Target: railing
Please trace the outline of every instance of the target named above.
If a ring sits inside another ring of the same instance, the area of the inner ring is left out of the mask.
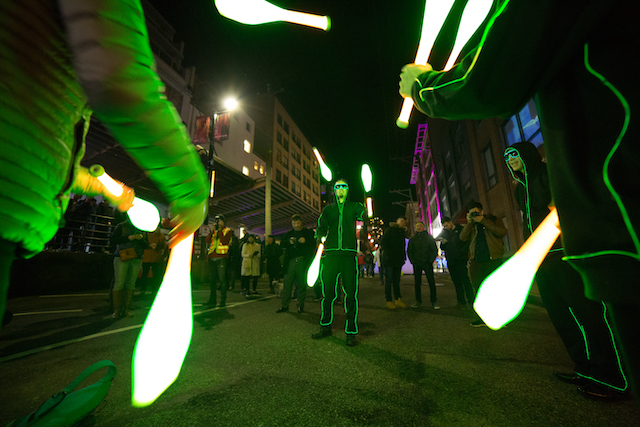
[[[69,219],[64,227],[60,228],[53,239],[45,245],[45,250],[49,251],[70,252],[101,253],[110,253],[110,238],[113,230],[117,224],[114,217],[96,214],[90,214],[86,220],[80,219]]]

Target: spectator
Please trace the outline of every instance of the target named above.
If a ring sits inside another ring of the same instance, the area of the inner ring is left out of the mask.
[[[433,309],[440,310],[437,299],[435,280],[433,270],[433,264],[437,255],[437,247],[434,239],[425,229],[424,223],[418,221],[415,226],[416,233],[409,240],[407,253],[414,270],[415,302],[411,308],[418,308],[422,305],[421,288],[421,278],[423,270],[426,275],[430,290],[430,299]]]
[[[380,245],[375,252],[374,259],[374,260],[378,267],[381,286],[385,286],[385,280],[384,267],[382,263],[382,246]]]
[[[235,283],[237,278],[241,277],[240,271],[242,263],[241,248],[241,244],[239,238],[232,233],[229,252],[229,258],[227,271],[228,283],[228,290],[235,291]]]
[[[280,279],[282,272],[282,266],[280,261],[280,257],[282,253],[282,248],[274,240],[273,236],[268,236],[265,248],[266,268],[269,279],[270,294],[275,292],[274,288]]]
[[[226,295],[228,287],[227,278],[227,272],[229,255],[230,243],[233,233],[231,229],[225,226],[225,216],[220,214],[214,217],[214,222],[213,229],[206,239],[207,243],[210,243],[208,254],[208,263],[210,275],[210,296],[208,301],[205,305],[212,306],[216,306],[217,300],[217,289],[220,289],[220,308],[226,307]]]
[[[469,245],[468,241],[464,242],[460,240],[460,233],[463,228],[460,224],[454,224],[451,218],[446,217],[442,220],[444,229],[441,234],[441,248],[444,250],[450,275],[456,291],[457,303],[456,309],[466,309],[467,304],[472,305],[475,299],[475,293],[469,279],[467,268]]]
[[[139,280],[140,284],[139,288],[140,296],[144,296],[147,290],[149,283],[151,283],[151,288],[150,292],[155,295],[161,283],[162,278],[164,274],[164,264],[163,260],[166,247],[166,240],[159,227],[154,232],[146,233],[149,248],[145,249],[142,259],[142,275]],[[150,281],[148,275],[151,270],[153,276]]]
[[[372,278],[374,277],[373,261],[374,261],[373,255],[369,249],[368,248],[365,252],[364,257],[366,276]]]
[[[284,284],[281,301],[281,307],[275,313],[288,312],[294,283],[297,285],[297,309],[298,313],[303,313],[306,296],[306,292],[307,286],[306,282],[307,271],[315,253],[315,240],[313,235],[313,231],[303,226],[301,217],[298,215],[292,215],[292,230],[288,231],[283,237],[281,241],[281,246],[284,252]]]
[[[115,246],[114,257],[114,285],[112,293],[114,310],[113,317],[117,319],[125,316],[129,317],[133,316],[130,307],[136,283],[140,270],[145,249],[149,247],[148,242],[144,233],[136,228],[131,222],[127,215],[126,220],[117,225],[111,237],[112,246]]]
[[[388,309],[403,308],[407,308],[401,299],[400,286],[401,270],[406,260],[405,239],[405,227],[406,221],[404,217],[399,217],[396,222],[392,222],[389,227],[385,232],[381,240],[381,245],[383,252],[382,262],[385,270],[385,287],[386,305]],[[392,297],[392,286],[393,288],[393,296],[395,296],[395,303]]]
[[[358,252],[357,255],[357,263],[359,278],[364,278],[365,276],[365,266],[364,253],[362,252]]]
[[[261,247],[259,242],[256,242],[255,235],[248,235],[247,241],[242,248],[242,257],[241,282],[242,292],[245,292],[246,297],[250,297],[253,294],[258,294],[257,289],[257,281],[260,276],[261,258]],[[250,289],[250,282],[252,279],[253,290]]]
[[[468,275],[476,293],[484,280],[503,263],[504,250],[502,238],[507,235],[507,231],[502,222],[492,215],[484,213],[482,205],[478,202],[471,202],[469,210],[467,214],[467,223],[460,233],[460,240],[465,241],[469,241],[470,247],[470,260],[468,266]],[[471,322],[471,326],[476,327],[486,326],[482,319]]]

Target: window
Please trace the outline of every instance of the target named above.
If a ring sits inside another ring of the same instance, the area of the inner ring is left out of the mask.
[[[246,130],[250,132],[251,130],[251,124],[248,122],[246,122]]]
[[[495,164],[491,145],[489,144],[485,150],[483,150],[482,155],[484,161],[487,180],[488,189],[489,189],[496,185],[497,181],[497,177]]]
[[[254,170],[256,170],[256,172],[259,168],[259,163],[256,161],[254,161]]]
[[[288,189],[288,182],[289,184],[288,176],[283,174],[282,181],[283,186],[287,187]]]
[[[245,166],[243,166],[242,169],[242,173],[247,176],[249,175],[249,169]]]
[[[287,151],[289,150],[289,144],[288,139],[284,138],[286,139],[283,139],[282,144],[283,148]]]
[[[279,142],[282,146],[282,134],[278,131],[277,132],[276,137],[278,144]]]
[[[530,99],[520,112],[509,118],[502,126],[502,130],[504,138],[508,146],[517,142],[526,141],[533,143],[537,147],[543,144],[543,140],[540,122],[534,99]]]
[[[280,150],[278,149],[276,149],[276,161],[280,163],[282,162],[282,155]]]
[[[251,145],[249,141],[245,140],[244,141],[244,151],[248,153],[252,152],[251,151]]]
[[[285,120],[283,126],[283,127],[285,134],[289,135],[289,125]]]
[[[282,183],[282,174],[280,170],[281,169],[276,169],[276,180],[278,183]]]
[[[282,117],[278,112],[277,117],[277,122],[281,127],[283,123]]]
[[[287,156],[282,155],[282,160],[281,162],[282,166],[286,169],[288,169],[288,160]]]
[[[264,173],[264,169],[263,165],[260,165],[259,168],[259,172],[262,176]]]

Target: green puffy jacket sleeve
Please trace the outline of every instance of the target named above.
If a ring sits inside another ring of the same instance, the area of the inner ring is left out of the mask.
[[[78,77],[88,97],[90,106],[100,120],[106,124],[114,136],[163,193],[169,202],[175,202],[182,207],[195,205],[206,200],[208,192],[206,174],[177,112],[163,94],[164,88],[155,71],[155,62],[150,47],[142,8],[138,0],[93,0],[89,2],[80,2],[73,0],[59,0],[60,11],[64,21]]]

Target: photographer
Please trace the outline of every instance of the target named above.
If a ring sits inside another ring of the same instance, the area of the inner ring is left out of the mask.
[[[225,219],[223,215],[216,215],[215,218],[212,232],[207,236],[206,240],[210,245],[208,253],[208,262],[210,274],[210,282],[211,292],[209,300],[205,305],[216,306],[218,281],[220,284],[220,308],[225,307],[226,301],[226,295],[228,287],[227,275],[227,271],[229,256],[229,247],[233,232],[231,229],[225,227]]]
[[[476,293],[482,282],[494,271],[501,265],[504,254],[504,250],[502,238],[507,235],[507,231],[500,220],[492,215],[484,213],[482,204],[473,201],[467,214],[467,223],[463,228],[459,235],[460,241],[469,241],[470,259],[468,266],[469,278]],[[485,326],[484,322],[479,319],[471,323],[471,326],[478,327]]]

